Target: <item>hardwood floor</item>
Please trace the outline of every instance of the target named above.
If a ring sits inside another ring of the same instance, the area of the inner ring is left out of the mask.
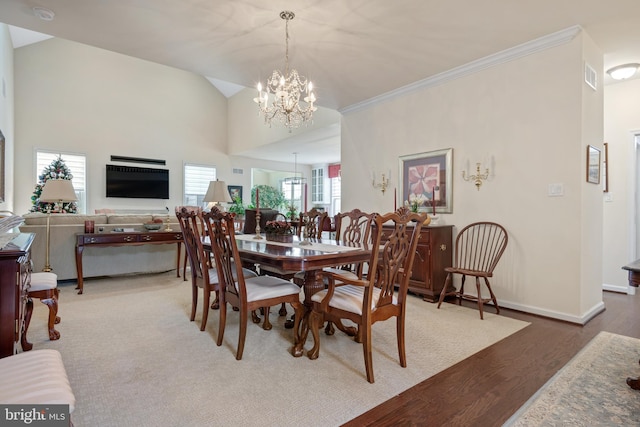
[[[634,296],[609,292],[604,292],[605,311],[583,326],[531,315],[502,308],[500,314],[532,323],[528,327],[419,384],[349,422],[345,426],[462,426],[500,426],[601,330],[640,339],[640,295]],[[640,366],[629,366],[629,376],[640,376]]]

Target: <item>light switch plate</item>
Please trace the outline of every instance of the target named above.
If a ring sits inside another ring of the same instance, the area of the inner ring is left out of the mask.
[[[564,191],[563,184],[561,183],[555,183],[553,184],[549,184],[548,189],[548,196],[553,197],[557,197],[562,196],[564,195]]]

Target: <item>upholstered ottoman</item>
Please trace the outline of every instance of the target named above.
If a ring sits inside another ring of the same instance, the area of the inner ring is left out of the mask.
[[[0,359],[0,403],[5,404],[68,404],[70,413],[73,413],[75,406],[75,397],[71,388],[61,356],[57,350],[49,349],[40,349],[21,353]]]

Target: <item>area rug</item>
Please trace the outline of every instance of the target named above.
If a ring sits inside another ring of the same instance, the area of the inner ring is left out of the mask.
[[[284,328],[284,318],[272,313],[273,330],[265,331],[258,325],[249,323],[243,359],[237,362],[235,355],[238,336],[238,314],[229,310],[223,346],[214,344],[218,329],[218,312],[211,310],[206,331],[200,332],[201,304],[195,322],[190,322],[191,286],[172,272],[161,274],[85,280],[84,295],[77,295],[73,285],[61,286],[59,340],[49,342],[46,329],[46,307],[37,302],[29,333],[34,348],[54,348],[61,352],[77,402],[73,418],[75,426],[193,426],[218,425],[335,426],[348,421],[431,376],[525,327],[528,323],[489,313],[480,321],[477,310],[445,303],[440,310],[416,296],[409,297],[406,333],[408,368],[399,367],[395,333],[395,321],[378,322],[373,328],[373,361],[375,385],[366,381],[361,345],[339,332],[330,337],[321,332],[320,356],[316,361],[291,357],[292,331]],[[306,349],[313,344],[309,338]]]
[[[503,425],[508,426],[636,426],[640,425],[640,392],[629,388],[626,383],[626,378],[640,376],[640,340],[607,332],[601,332],[553,377],[515,414]]]

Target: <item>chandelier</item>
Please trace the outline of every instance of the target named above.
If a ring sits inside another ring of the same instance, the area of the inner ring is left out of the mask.
[[[299,185],[303,183],[306,179],[300,175],[301,176],[298,176],[297,167],[297,152],[294,152],[294,173],[293,177],[288,177],[284,178],[284,182],[291,185],[291,186],[295,185]],[[293,195],[293,191],[292,189],[292,193]]]
[[[286,21],[285,30],[285,41],[286,45],[285,56],[285,73],[281,74],[279,70],[274,70],[272,75],[266,82],[264,91],[261,82],[257,85],[258,97],[253,100],[258,104],[260,112],[264,115],[265,123],[271,126],[272,120],[289,128],[289,133],[293,128],[297,128],[302,124],[308,124],[312,119],[312,113],[318,109],[313,105],[316,99],[313,90],[313,84],[304,77],[301,77],[295,69],[289,69],[289,39],[288,24],[296,15],[290,11],[282,11],[279,16]],[[304,104],[300,103],[301,92],[307,95],[303,98]]]

